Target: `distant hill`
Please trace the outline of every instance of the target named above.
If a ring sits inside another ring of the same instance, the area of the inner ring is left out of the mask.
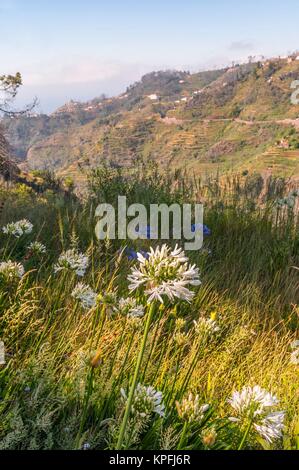
[[[100,97],[86,103],[70,102],[50,115],[37,115],[6,118],[3,124],[14,155],[22,162],[22,166],[31,169],[54,169],[62,176],[72,176],[78,181],[84,178],[84,171],[105,162],[122,166],[132,166],[136,158],[156,161],[163,167],[184,167],[196,173],[236,170],[241,172],[254,170],[299,177],[299,105],[291,104],[291,83],[299,78],[299,59],[295,56],[245,64],[219,70],[195,73],[173,71],[153,72],[144,76],[140,81],[130,86],[125,93],[113,98]]]

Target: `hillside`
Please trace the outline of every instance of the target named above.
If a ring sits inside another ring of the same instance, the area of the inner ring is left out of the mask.
[[[128,88],[125,93],[113,98],[100,97],[86,103],[71,102],[49,115],[38,115],[8,118],[4,122],[7,137],[12,147],[14,155],[22,162],[22,167],[34,170],[55,169],[60,176],[72,176],[77,180],[84,178],[84,171],[105,162],[122,166],[131,166],[136,158],[153,159],[162,166],[184,167],[197,173],[225,172],[229,170],[246,171],[257,170],[280,175],[299,176],[299,105],[291,104],[291,83],[299,78],[299,61],[294,57],[273,59],[262,62],[239,65],[221,70],[197,73],[171,71],[150,73]]]
[[[17,165],[10,161],[10,151],[8,143],[3,134],[3,128],[2,130],[0,126],[0,181],[2,178],[5,182],[6,181],[13,178],[17,176],[20,172],[17,166]]]

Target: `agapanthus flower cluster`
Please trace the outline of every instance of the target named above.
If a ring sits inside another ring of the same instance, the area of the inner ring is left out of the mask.
[[[194,292],[190,291],[186,286],[196,286],[200,285],[198,268],[194,265],[188,265],[188,259],[182,249],[177,246],[172,250],[164,244],[161,248],[157,246],[156,251],[151,247],[148,258],[144,257],[142,254],[138,253],[139,268],[133,267],[128,278],[130,282],[129,289],[133,291],[141,287],[145,287],[145,294],[149,296],[148,301],[157,300],[164,304],[163,297],[167,297],[171,302],[176,298],[190,302],[194,296]]]
[[[23,265],[19,263],[11,261],[6,261],[8,262],[1,262],[0,265],[0,276],[6,280],[6,281],[10,281],[14,280],[18,278],[21,279],[24,275],[25,271]]]
[[[139,417],[143,418],[149,416],[153,413],[155,413],[162,417],[165,415],[165,407],[163,403],[163,397],[162,392],[156,390],[151,386],[145,386],[139,383],[134,391],[134,395],[131,410],[132,415],[137,418]],[[121,394],[123,398],[126,402],[128,398],[124,389],[121,389]]]
[[[41,243],[37,241],[33,242],[28,246],[28,251],[31,253],[38,255],[45,254],[46,252],[46,246]]]
[[[195,333],[202,336],[211,336],[215,334],[220,331],[220,327],[218,326],[216,321],[210,318],[211,319],[202,318],[197,319],[199,320],[192,322],[194,323]]]
[[[89,264],[89,257],[79,252],[75,249],[70,249],[70,250],[63,252],[60,256],[57,263],[54,267],[54,272],[57,273],[63,271],[73,271],[80,277],[84,276]]]
[[[74,299],[78,300],[81,304],[83,308],[88,309],[95,307],[96,303],[97,295],[88,285],[82,283],[78,283],[71,294]]]
[[[207,404],[200,404],[199,394],[194,396],[191,392],[187,398],[183,398],[181,402],[176,401],[176,406],[179,417],[184,421],[189,423],[196,422],[200,423],[205,417],[205,413],[209,410],[210,406]]]
[[[291,345],[292,352],[291,354],[291,358],[290,360],[291,364],[295,365],[299,365],[299,340],[295,340]]]
[[[26,234],[30,234],[32,232],[33,228],[33,224],[26,219],[22,219],[22,220],[15,222],[10,223],[3,227],[2,230],[4,234],[11,235],[17,238],[19,238],[24,235]]]
[[[121,298],[119,301],[118,308],[121,314],[125,315],[129,318],[140,318],[144,316],[144,308],[142,305],[138,304],[136,299],[134,298],[128,297],[130,298]]]
[[[245,428],[251,423],[255,431],[270,444],[277,439],[281,438],[284,425],[284,419],[285,413],[282,411],[273,411],[273,407],[276,407],[279,403],[278,398],[259,386],[255,386],[253,387],[244,387],[241,392],[235,391],[232,396],[228,401],[234,410],[236,415],[236,416],[230,418],[231,421],[238,423]]]

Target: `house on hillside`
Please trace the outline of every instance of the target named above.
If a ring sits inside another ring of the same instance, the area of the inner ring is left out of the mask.
[[[278,145],[279,148],[285,149],[289,149],[290,145],[288,140],[284,138],[282,139],[281,139]]]
[[[160,98],[155,94],[151,94],[147,96],[149,99],[155,101],[153,100],[157,100]]]

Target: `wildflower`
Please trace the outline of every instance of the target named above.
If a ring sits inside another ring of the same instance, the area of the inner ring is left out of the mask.
[[[71,295],[74,298],[80,302],[83,308],[88,309],[93,308],[96,304],[97,295],[89,286],[82,283],[78,283],[76,287],[74,289]]]
[[[291,354],[291,358],[290,360],[291,364],[295,365],[299,365],[299,341],[297,340],[291,344],[291,349],[293,350]]]
[[[22,219],[22,220],[15,222],[10,223],[3,227],[2,230],[4,234],[15,236],[16,238],[20,238],[22,236],[26,234],[30,234],[33,230],[33,226],[31,222],[30,222],[26,219]]]
[[[209,448],[214,446],[215,443],[217,438],[217,432],[215,428],[210,428],[212,429],[206,429],[202,432],[201,437],[202,435],[202,441],[205,446]]]
[[[144,316],[144,308],[142,305],[138,305],[136,299],[132,298],[121,298],[119,301],[119,311],[130,318],[140,318]]]
[[[183,346],[188,343],[189,339],[188,333],[187,335],[186,333],[179,331],[175,332],[175,333],[173,338],[175,342],[178,346]]]
[[[84,443],[82,449],[85,450],[89,450],[91,446],[89,443]]]
[[[175,328],[178,330],[182,330],[186,325],[186,321],[184,319],[180,318],[178,318],[177,320],[176,318],[175,324]]]
[[[188,265],[188,260],[180,247],[176,246],[173,251],[164,244],[161,248],[157,247],[156,250],[150,249],[148,260],[140,253],[138,253],[139,269],[133,267],[128,278],[130,282],[129,288],[132,292],[142,286],[146,288],[145,292],[149,297],[148,301],[158,300],[162,303],[164,302],[162,296],[165,296],[172,301],[177,298],[190,302],[194,296],[194,292],[190,291],[186,286],[190,285],[195,286],[200,285],[198,269],[195,265]]]
[[[158,238],[157,233],[152,229],[150,225],[148,225],[144,227],[138,227],[136,231],[136,235],[140,237],[138,238],[146,239],[151,240],[149,239],[154,239]]]
[[[199,224],[192,224],[191,226],[191,230],[194,234],[197,231],[202,230],[204,236],[210,236],[212,232],[210,228],[205,225]]]
[[[191,392],[188,397],[183,399],[181,403],[176,400],[176,406],[179,417],[184,421],[189,423],[196,422],[201,422],[204,418],[205,414],[210,407],[208,404],[200,405],[199,399],[199,395],[194,396]]]
[[[34,254],[39,255],[46,253],[46,246],[41,243],[37,241],[33,242],[28,246],[28,251]]]
[[[278,405],[279,401],[276,396],[272,395],[268,392],[258,386],[252,387],[244,387],[241,392],[235,391],[232,396],[228,401],[235,411],[237,416],[229,419],[233,422],[237,422],[246,427],[252,423],[254,429],[260,436],[271,444],[275,440],[282,437],[284,417],[285,413],[281,411],[272,412],[272,408]]]
[[[134,250],[131,248],[126,247],[125,252],[126,255],[129,261],[133,261],[138,259],[138,253]],[[144,251],[139,252],[146,258],[148,258],[148,253]]]
[[[220,329],[218,326],[216,321],[210,318],[210,319],[201,318],[197,321],[194,320],[195,333],[199,335],[211,336],[216,333],[220,331]]]
[[[63,271],[70,270],[75,272],[79,277],[83,277],[87,269],[89,264],[89,260],[87,256],[75,250],[76,249],[71,249],[61,254],[56,265],[54,267],[54,272],[57,273]]]
[[[156,390],[151,386],[145,386],[139,383],[136,388],[134,392],[133,402],[131,409],[132,414],[137,417],[141,417],[143,418],[152,414],[155,413],[162,417],[165,415],[165,407],[163,403],[163,397],[162,392]],[[128,398],[124,389],[121,389],[121,394],[123,398],[126,402]]]
[[[22,278],[25,272],[24,268],[22,264],[10,261],[6,261],[8,262],[1,262],[0,265],[0,274],[4,279],[8,281],[13,280],[17,278]]]
[[[292,352],[290,361],[291,363],[291,364],[295,365],[299,365],[299,349],[297,350],[293,352]]]

